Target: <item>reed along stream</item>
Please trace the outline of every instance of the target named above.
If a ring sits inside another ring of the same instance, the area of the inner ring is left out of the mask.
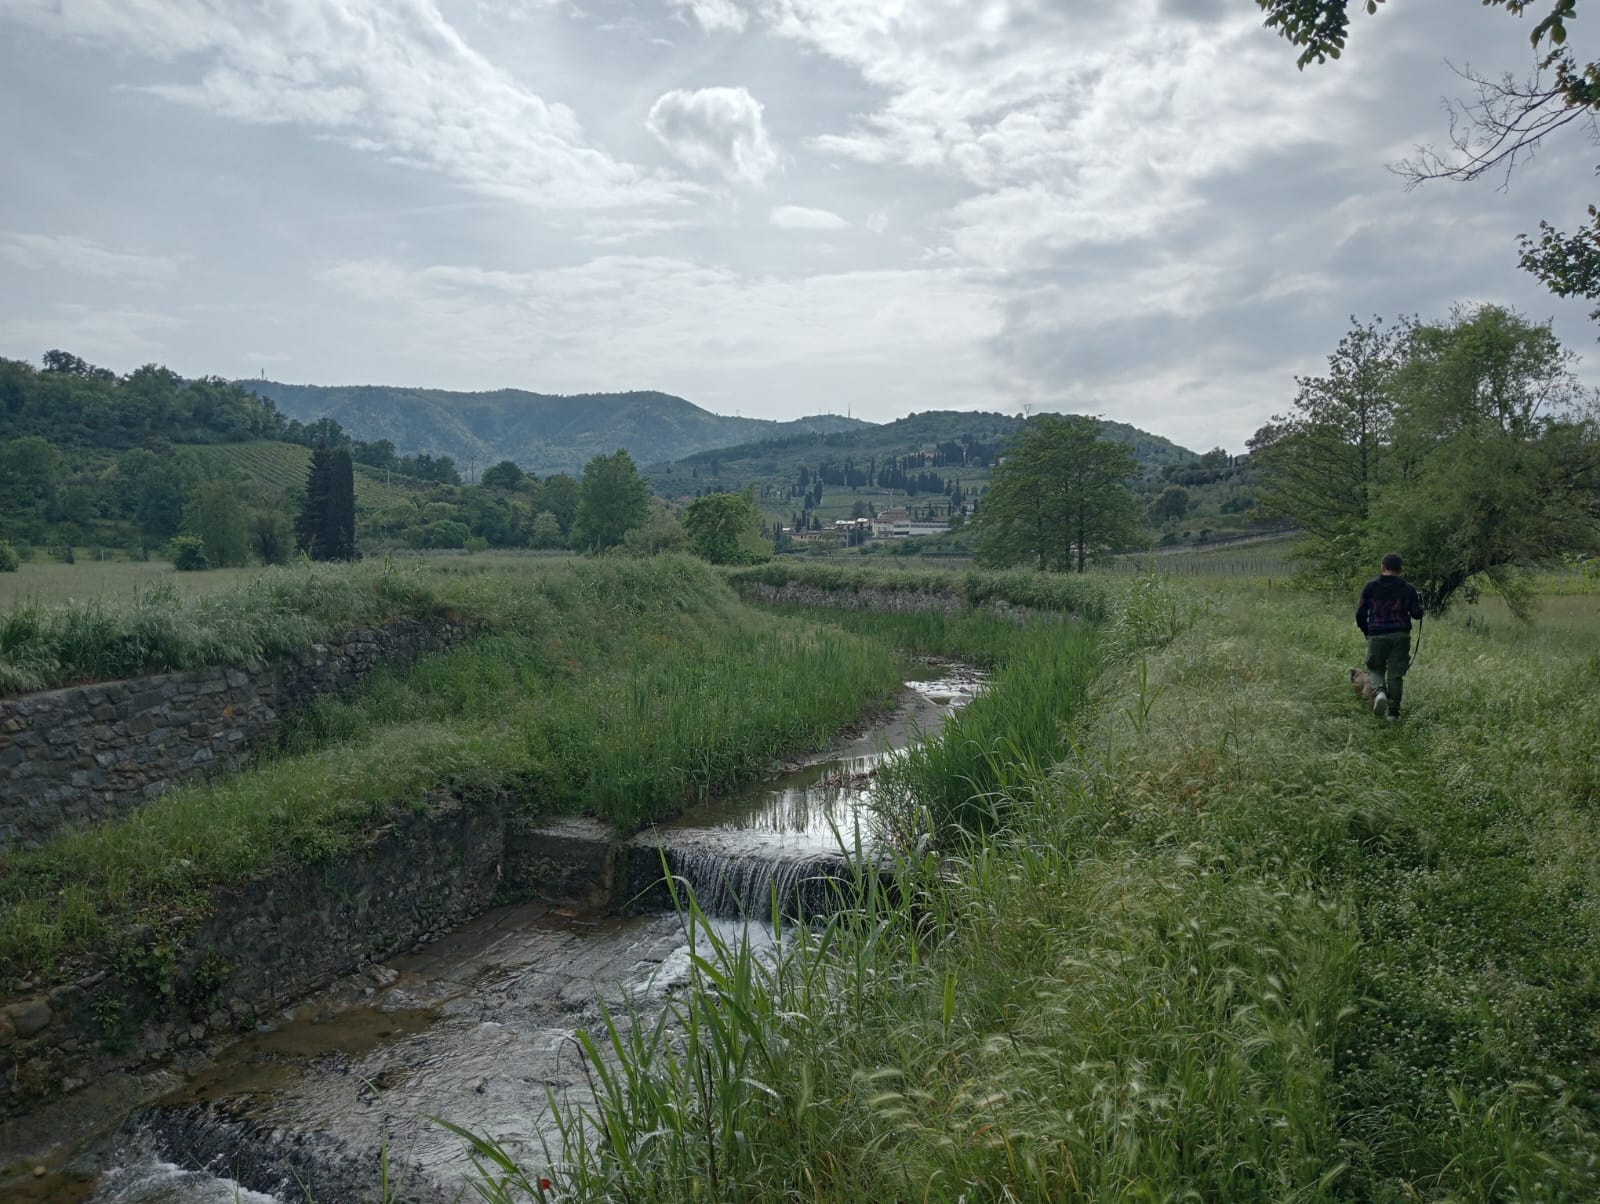
[[[69,1171],[28,1184],[19,1199],[56,1204],[346,1204],[378,1198],[386,1174],[396,1199],[426,1204],[460,1198],[470,1166],[460,1139],[432,1121],[437,1116],[498,1141],[532,1171],[560,1152],[550,1101],[568,1109],[588,1099],[586,1074],[573,1034],[603,1028],[605,1010],[652,1009],[688,978],[688,940],[679,914],[657,908],[638,915],[590,915],[546,903],[495,908],[420,950],[382,964],[285,1014],[238,1042],[178,1092],[77,1156]],[[874,771],[921,735],[930,734],[982,688],[981,674],[946,664],[907,686],[901,705],[888,719],[837,750],[750,789],[700,807],[635,838],[627,855],[666,864],[725,938],[770,941],[764,921],[774,897],[788,914],[805,916],[834,896],[814,885],[843,869],[842,851],[870,848],[866,817]]]

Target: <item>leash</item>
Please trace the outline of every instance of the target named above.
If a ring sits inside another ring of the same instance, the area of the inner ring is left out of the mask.
[[[1425,617],[1417,619],[1417,636],[1416,647],[1410,659],[1410,667],[1414,667],[1420,655],[1420,650],[1422,645],[1423,627]]]

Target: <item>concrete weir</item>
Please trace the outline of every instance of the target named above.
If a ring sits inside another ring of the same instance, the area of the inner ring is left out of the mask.
[[[980,687],[972,674],[911,684],[903,706],[884,726],[780,778],[623,841],[604,825],[583,819],[528,820],[514,797],[469,806],[447,800],[398,821],[350,858],[290,870],[223,896],[191,941],[172,954],[173,991],[126,967],[104,966],[74,982],[0,1004],[0,1064],[10,1068],[0,1146],[0,1199],[107,1204],[198,1204],[205,1201],[358,1201],[377,1199],[385,1170],[403,1181],[394,1199],[421,1202],[456,1198],[469,1167],[461,1140],[430,1119],[438,1116],[500,1141],[529,1167],[544,1166],[561,1145],[552,1108],[586,1100],[588,1073],[574,1034],[603,1031],[606,1012],[660,1009],[687,977],[689,936],[664,882],[667,874],[688,888],[727,940],[765,941],[773,898],[788,916],[808,917],[837,908],[858,881],[844,850],[862,848],[860,814],[876,764],[938,725]],[[108,1041],[104,1018],[116,1014],[158,1017]]]

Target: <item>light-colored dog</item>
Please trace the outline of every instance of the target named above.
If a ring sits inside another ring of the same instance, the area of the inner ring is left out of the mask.
[[[1351,668],[1348,673],[1352,687],[1363,700],[1370,705],[1375,697],[1371,684],[1370,674],[1364,669]]]

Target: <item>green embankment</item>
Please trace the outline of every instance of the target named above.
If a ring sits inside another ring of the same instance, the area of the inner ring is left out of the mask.
[[[603,1069],[599,1112],[567,1118],[569,1140],[557,1187],[578,1199],[1433,1201],[1594,1199],[1600,1190],[1600,1061],[1594,1056],[1600,982],[1600,624],[1581,600],[1549,600],[1538,626],[1518,627],[1489,608],[1429,622],[1402,725],[1382,726],[1353,694],[1343,670],[1361,656],[1347,606],[1234,585],[1176,639],[1168,619],[1185,614],[1166,586],[1138,582],[1104,637],[1105,673],[1058,698],[1066,755],[1046,766],[986,721],[965,735],[1005,753],[1002,779],[971,782],[983,824],[901,861],[895,887],[816,931],[795,931],[770,959],[702,934],[693,982],[664,1030],[627,1020],[592,1039]],[[1028,717],[1043,653],[1013,646],[995,685],[996,702]],[[913,783],[925,802],[963,786],[935,757],[923,768],[946,779]]]
[[[994,601],[1051,612],[1071,613],[1096,622],[1109,616],[1111,600],[1121,596],[1124,587],[1096,575],[1051,574],[1022,570],[943,572],[936,570],[904,570],[787,560],[773,561],[728,573],[729,581],[742,591],[758,584],[778,588],[792,585],[809,587],[827,594],[848,594],[872,591],[953,595],[971,609]]]
[[[480,614],[480,596],[418,563],[405,567],[370,563],[358,566],[304,566],[257,570],[215,592],[182,596],[173,582],[127,571],[118,578],[133,584],[121,598],[102,595],[53,605],[31,600],[14,600],[0,616],[0,695],[28,692],[70,684],[217,665],[247,664],[288,656],[330,636],[394,618],[431,618],[449,611]]]
[[[287,734],[285,752],[244,773],[211,784],[175,789],[122,821],[0,858],[0,983],[38,973],[59,973],[63,957],[111,947],[131,924],[178,938],[211,889],[266,873],[287,860],[314,861],[348,852],[397,811],[425,807],[437,791],[472,801],[516,789],[530,812],[584,812],[629,828],[756,776],[787,755],[826,747],[839,731],[894,695],[901,681],[900,664],[888,650],[841,632],[777,619],[743,606],[709,567],[688,558],[547,562],[498,571],[398,574],[348,569],[351,592],[390,576],[419,582],[418,593],[473,617],[486,628],[464,648],[377,673],[347,698],[319,701]]]

